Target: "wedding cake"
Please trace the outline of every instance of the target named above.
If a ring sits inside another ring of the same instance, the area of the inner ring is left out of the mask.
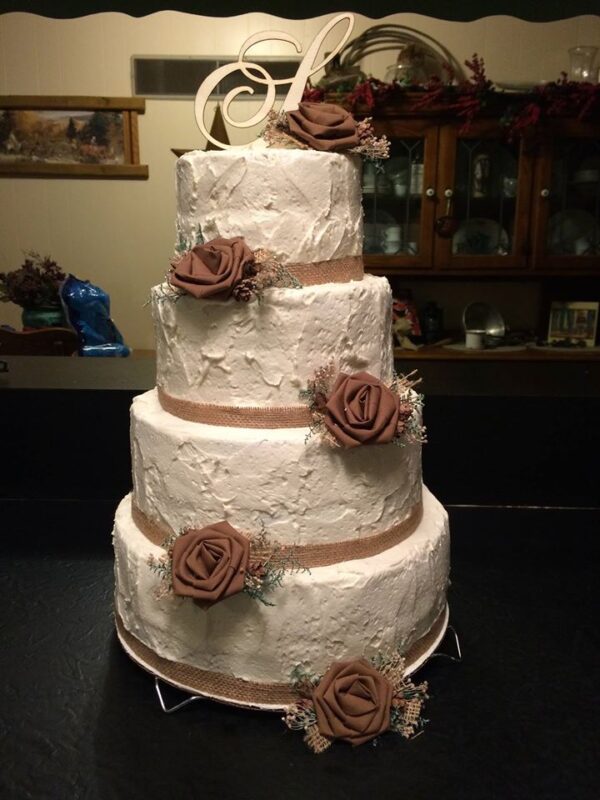
[[[362,266],[361,147],[368,135],[348,114],[327,105],[302,104],[263,146],[186,154],[177,162],[177,253],[166,282],[151,291],[157,343],[157,388],[134,399],[131,414],[133,489],[117,509],[114,533],[116,560],[116,621],[119,638],[130,657],[152,673],[192,693],[243,706],[306,711],[307,723],[291,725],[313,732],[318,752],[336,737],[360,744],[399,722],[397,693],[442,637],[446,627],[449,542],[446,511],[421,483],[421,403],[411,378],[395,377],[391,335],[391,291],[386,279],[365,274]],[[344,697],[359,704],[360,725],[333,721],[326,697],[348,679],[353,687]],[[365,676],[356,678],[356,664],[364,664]],[[298,706],[298,684],[308,698]],[[338,146],[347,135],[351,146]]]

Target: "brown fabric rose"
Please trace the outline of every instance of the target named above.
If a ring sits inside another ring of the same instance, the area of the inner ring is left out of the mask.
[[[202,604],[211,605],[244,589],[245,573],[249,558],[249,540],[224,521],[198,530],[192,529],[179,536],[174,543],[172,554],[172,578],[173,590],[176,595],[193,598]]]
[[[244,270],[254,262],[254,255],[241,236],[229,239],[218,238],[202,245],[198,245],[191,250],[184,253],[181,258],[172,261],[169,280],[171,285],[184,290],[197,298],[212,297],[218,299],[227,299],[231,294],[234,287],[245,275]]]
[[[390,682],[366,661],[362,659],[352,661],[342,661],[333,664],[313,692],[312,698],[314,703],[318,728],[321,734],[327,737],[345,740],[355,746],[374,738],[390,728],[390,710],[393,692]]]
[[[324,151],[337,151],[344,150],[357,146],[359,142],[357,131],[357,124],[352,115],[340,106],[332,104],[309,102],[301,102],[297,110],[286,112],[287,121],[291,133],[314,149]]]
[[[326,404],[324,424],[343,447],[350,448],[365,444],[377,444],[390,442],[397,433],[400,407],[399,398],[378,379],[366,372],[362,372],[352,375],[340,373]]]

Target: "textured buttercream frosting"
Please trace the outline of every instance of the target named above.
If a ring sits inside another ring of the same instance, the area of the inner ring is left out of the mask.
[[[252,249],[265,248],[286,263],[324,261],[362,253],[363,230],[360,180],[361,162],[357,156],[301,150],[242,148],[215,152],[194,151],[183,156],[177,161],[177,224],[178,240],[193,245],[199,231],[205,240],[243,236]]]
[[[148,556],[159,558],[164,551],[149,542],[136,526],[130,514],[130,497],[124,500],[117,511],[114,540],[116,553],[117,609],[127,630],[164,658],[248,680],[286,683],[297,663],[309,666],[318,674],[325,672],[332,661],[398,648],[404,652],[430,629],[445,606],[449,563],[449,544],[446,512],[427,489],[423,489],[424,513],[420,525],[407,540],[377,556],[285,575],[283,586],[272,594],[273,607],[265,606],[242,593],[204,610],[191,600],[170,595],[156,598],[161,579],[147,565]]]
[[[117,510],[114,533],[116,560],[116,607],[125,629],[155,653],[168,660],[250,681],[287,683],[292,668],[301,663],[322,674],[333,661],[397,649],[404,652],[429,632],[445,607],[449,564],[448,516],[438,502],[421,484],[421,444],[370,444],[352,449],[332,448],[305,427],[267,429],[210,425],[185,420],[162,409],[155,389],[133,400],[131,434],[134,489]],[[152,300],[157,338],[157,381],[164,394],[188,403],[267,408],[301,405],[300,393],[318,370],[332,362],[337,370],[350,374],[365,372],[389,384],[393,377],[390,287],[385,279],[366,275],[362,280],[266,290],[260,302],[170,297],[165,287],[154,287]],[[244,237],[250,248],[270,250],[282,263],[315,263],[362,254],[362,219],[359,160],[348,155],[310,151],[248,148],[223,152],[186,154],[177,163],[178,245],[192,247],[199,239]],[[157,596],[160,577],[148,566],[148,557],[160,558],[164,551],[138,528],[131,515],[132,501],[148,520],[174,531],[226,521],[243,533],[259,533],[263,525],[272,542],[304,546],[365,540],[407,521],[422,500],[424,510],[416,529],[402,541],[373,556],[285,574],[283,585],[270,597],[275,607],[266,606],[240,592],[206,609],[173,594]]]
[[[299,394],[318,369],[333,361],[339,370],[350,372],[366,371],[385,381],[391,381],[393,369],[391,326],[391,291],[386,279],[367,275],[362,281],[312,286],[301,289],[269,289],[261,302],[241,303],[183,296],[174,301],[158,286],[151,292],[157,342],[157,382],[168,394],[187,400],[225,405],[287,405],[300,403]]]
[[[134,495],[137,505],[149,517],[178,531],[191,526],[203,526],[226,519],[238,530],[259,531],[263,523],[275,539],[285,544],[309,544],[347,540],[384,532],[407,517],[421,498],[421,445],[372,445],[349,450],[328,447],[316,436],[306,441],[308,429],[259,429],[229,428],[188,422],[165,412],[160,406],[155,390],[134,398],[131,431]]]

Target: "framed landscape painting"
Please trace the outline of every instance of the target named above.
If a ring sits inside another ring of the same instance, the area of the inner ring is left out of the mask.
[[[145,112],[145,100],[141,98],[109,98],[70,96],[57,97],[35,96],[0,96],[0,176],[42,177],[47,176],[119,178],[148,178],[148,167],[139,163],[138,114]]]

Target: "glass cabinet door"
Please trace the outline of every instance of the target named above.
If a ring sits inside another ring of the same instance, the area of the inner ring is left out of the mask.
[[[576,131],[569,122],[562,125],[555,125],[553,131],[554,135],[547,138],[542,146],[536,178],[535,250],[534,257],[536,268],[550,267],[583,268],[600,266],[600,129],[594,130],[579,123]]]
[[[433,210],[427,199],[427,188],[433,193],[435,166],[435,149],[437,141],[437,129],[433,128],[421,135],[415,130],[401,130],[408,135],[398,135],[398,125],[394,127],[395,136],[377,126],[378,135],[385,132],[390,140],[390,158],[377,164],[367,161],[363,165],[364,251],[369,266],[377,266],[392,269],[396,266],[431,266],[431,257]]]
[[[522,154],[520,142],[508,142],[496,122],[484,122],[475,123],[467,135],[460,135],[457,125],[446,126],[441,132],[439,177],[437,191],[437,216],[435,224],[435,259],[441,268],[516,268],[526,266],[527,221],[526,211],[531,193],[531,169]]]

